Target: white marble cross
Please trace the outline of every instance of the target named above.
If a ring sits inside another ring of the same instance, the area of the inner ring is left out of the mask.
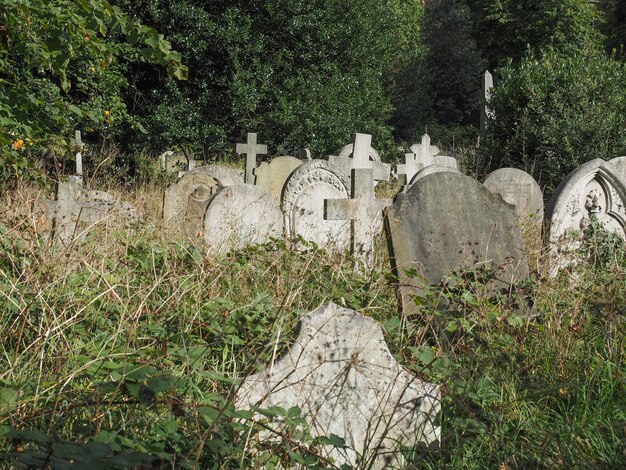
[[[427,133],[422,136],[421,144],[415,144],[410,147],[411,153],[405,154],[405,163],[397,165],[397,175],[406,175],[406,180],[405,184],[409,184],[411,180],[419,170],[433,163],[433,157],[439,153],[439,148],[435,146],[430,145],[430,137]]]
[[[236,152],[239,154],[246,154],[245,184],[254,184],[254,170],[256,167],[256,158],[257,154],[262,155],[267,154],[267,145],[263,144],[257,144],[257,133],[247,133],[247,144],[239,143],[236,146]]]
[[[370,265],[372,260],[374,249],[373,243],[374,233],[380,225],[377,221],[382,217],[382,209],[386,205],[386,201],[374,198],[374,172],[372,168],[366,169],[358,168],[352,170],[352,184],[351,199],[325,199],[325,220],[350,220],[352,224],[352,252],[366,267]]]
[[[374,181],[390,181],[391,165],[377,161],[370,160],[371,135],[367,134],[361,134],[357,133],[355,136],[352,157],[334,156],[329,156],[329,162],[343,170],[346,175],[350,175],[353,169],[373,169],[373,177]]]

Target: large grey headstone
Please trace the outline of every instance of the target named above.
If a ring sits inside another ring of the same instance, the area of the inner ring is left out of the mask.
[[[265,162],[260,164],[255,170],[255,185],[267,190],[276,201],[280,204],[283,189],[286,181],[292,172],[305,162],[292,156],[282,156],[272,159],[269,163]]]
[[[487,176],[483,183],[492,193],[500,194],[504,200],[510,204],[515,205],[520,222],[524,223],[533,222],[541,224],[543,220],[544,207],[542,191],[535,179],[529,174],[522,170],[514,168],[503,168],[494,171]]]
[[[256,186],[245,184],[221,188],[210,201],[204,217],[204,237],[210,254],[222,254],[232,250],[243,248],[249,245],[267,243],[272,238],[280,238],[283,233],[283,217],[278,205],[268,192]]]
[[[288,179],[283,192],[282,207],[285,219],[285,229],[287,237],[295,242],[296,247],[303,248],[302,244],[297,241],[298,236],[332,252],[345,252],[350,248],[351,234],[351,226],[350,221],[340,220],[325,220],[325,199],[348,199],[350,186],[348,177],[328,162],[321,160],[313,160],[304,164],[295,170]]]
[[[595,159],[584,164],[569,174],[556,189],[547,207],[545,216],[548,226],[549,274],[554,277],[562,267],[575,263],[579,256],[584,240],[584,230],[589,227],[593,219],[597,220],[605,229],[626,239],[626,181],[620,159],[615,159],[609,162],[599,159]]]
[[[347,464],[357,468],[381,468],[391,464],[398,469],[404,464],[400,447],[410,448],[419,445],[427,446],[440,441],[440,429],[435,419],[440,409],[440,390],[437,386],[420,380],[397,363],[390,353],[383,337],[381,327],[375,320],[348,309],[329,303],[300,318],[298,337],[287,352],[264,371],[248,377],[243,383],[237,395],[237,406],[241,408],[278,406],[288,409],[294,407],[300,408],[313,436],[328,436],[334,434],[345,439],[347,449],[323,447],[322,456],[334,459],[337,466]],[[262,439],[271,439],[274,435],[267,433]]]
[[[399,195],[395,203],[387,209],[387,221],[393,248],[393,255],[400,281],[404,313],[411,314],[415,307],[411,298],[427,285],[435,285],[455,271],[476,267],[485,266],[496,270],[496,280],[489,286],[491,291],[508,289],[512,283],[528,276],[528,264],[524,254],[521,233],[515,207],[503,201],[501,197],[493,194],[477,181],[459,173],[441,172],[426,176],[415,183],[406,194]],[[418,276],[410,275],[414,271]]]

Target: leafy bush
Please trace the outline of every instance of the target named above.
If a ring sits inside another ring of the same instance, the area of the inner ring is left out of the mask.
[[[540,56],[530,53],[516,66],[510,64],[501,70],[500,79],[493,91],[491,105],[496,118],[490,123],[481,147],[479,156],[485,172],[508,166],[520,168],[532,174],[546,190],[548,196],[564,176],[581,164],[595,158],[609,159],[626,153],[626,65],[606,56],[600,49],[588,48],[575,54],[565,55],[551,50]]]

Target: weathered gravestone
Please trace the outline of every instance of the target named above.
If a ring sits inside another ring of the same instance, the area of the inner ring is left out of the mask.
[[[493,83],[493,76],[487,69],[483,75],[481,85],[482,90],[481,99],[480,129],[481,133],[486,130],[488,121],[494,118],[495,114],[493,110],[490,106],[491,95],[494,84]]]
[[[203,218],[210,199],[221,187],[243,184],[243,176],[240,170],[214,165],[207,165],[198,167],[185,173],[178,181],[169,186],[164,195],[163,204],[163,217],[165,229],[171,234],[186,236],[194,240],[202,237],[203,229]]]
[[[74,242],[84,240],[90,228],[96,225],[101,225],[106,227],[131,226],[141,221],[142,217],[134,207],[125,201],[118,201],[106,192],[100,191],[84,191],[82,178],[75,176],[70,176],[67,180],[59,182],[57,193],[57,201],[44,203],[48,208],[49,214],[54,220],[54,243],[57,249],[62,249],[69,246]]]
[[[351,199],[326,199],[325,219],[330,220],[350,220],[352,225],[351,242],[351,251],[364,267],[371,267],[374,251],[374,237],[382,231],[383,221],[382,210],[389,204],[388,200],[375,199],[373,169],[354,169],[351,184]]]
[[[280,238],[283,233],[283,218],[279,207],[267,191],[252,185],[242,184],[222,188],[211,198],[204,216],[204,238],[210,254],[222,254],[232,250],[240,249],[250,245],[266,243],[272,238]]]
[[[329,436],[333,433],[346,441],[347,449],[325,446],[321,452],[324,457],[333,459],[336,466],[347,464],[357,468],[381,468],[388,465],[399,467],[404,462],[400,447],[428,446],[439,442],[440,430],[436,418],[440,410],[440,387],[422,381],[404,369],[392,357],[383,337],[380,325],[374,320],[351,310],[329,303],[300,318],[298,335],[294,343],[284,355],[263,372],[247,377],[238,392],[236,405],[241,408],[279,406],[285,409],[296,407],[300,408],[313,436]],[[262,439],[271,439],[275,436],[268,432]],[[281,423],[273,423],[280,431]]]
[[[542,223],[544,210],[542,191],[535,179],[529,174],[522,170],[514,168],[503,168],[494,171],[487,176],[483,182],[484,186],[493,193],[500,194],[504,200],[510,204],[514,204],[521,223]]]
[[[245,175],[244,178],[246,184],[254,184],[254,171],[256,167],[256,159],[257,155],[262,155],[267,154],[267,145],[257,143],[257,133],[247,133],[247,143],[236,143],[236,153],[246,155]]]
[[[595,221],[605,229],[626,239],[626,182],[623,171],[623,161],[619,158],[607,162],[601,159],[595,159],[584,164],[569,174],[560,184],[553,195],[547,207],[545,216],[548,227],[548,234],[547,238],[549,258],[549,274],[554,277],[561,268],[576,262],[580,254],[580,250],[584,243],[585,230]]]
[[[380,157],[377,151],[371,147],[371,135],[356,133],[354,139],[354,144],[349,144],[342,149],[339,156],[329,156],[329,163],[339,169],[342,173],[351,177],[352,169],[373,169],[374,181],[389,181],[391,172],[391,165],[380,162]]]
[[[308,242],[313,242],[321,248],[326,248],[331,252],[344,252],[350,248],[351,228],[349,221],[341,220],[325,220],[325,199],[348,199],[350,185],[348,177],[328,162],[321,160],[313,160],[302,165],[291,174],[284,188],[281,206],[284,214],[285,222],[285,231],[288,238],[294,241],[296,248],[304,248],[303,244],[296,239],[300,237]]]
[[[272,159],[269,163],[265,162],[260,164],[255,170],[255,185],[267,190],[276,201],[280,204],[283,189],[286,181],[294,170],[305,162],[292,156],[283,156]]]
[[[528,265],[524,254],[520,228],[514,206],[504,202],[500,196],[493,194],[477,181],[460,173],[442,172],[426,176],[415,183],[406,194],[399,195],[395,203],[387,209],[387,221],[393,248],[393,257],[401,285],[400,291],[405,315],[415,311],[413,296],[418,295],[425,286],[437,284],[455,271],[483,266],[496,271],[494,279],[488,287],[490,292],[508,290],[512,283],[528,276]]]

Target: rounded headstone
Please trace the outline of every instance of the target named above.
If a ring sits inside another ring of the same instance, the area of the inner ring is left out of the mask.
[[[518,216],[523,223],[530,221],[542,223],[544,210],[543,195],[541,189],[533,177],[525,171],[514,168],[503,168],[494,171],[487,176],[483,183],[485,187],[493,193],[501,195],[504,200],[510,204],[515,205]]]
[[[279,207],[267,191],[252,185],[242,184],[222,188],[210,201],[204,217],[204,237],[210,253],[216,254],[246,247],[250,245],[266,243],[272,238],[281,237],[283,232],[283,218]]]
[[[287,237],[295,240],[298,236],[306,241],[310,241],[333,252],[343,252],[349,249],[351,237],[351,226],[350,221],[336,220],[325,220],[325,199],[349,199],[349,181],[346,175],[324,160],[313,160],[302,165],[293,172],[287,181],[283,192],[282,207],[285,219],[285,228]],[[296,246],[301,247],[300,243],[296,241]]]
[[[204,167],[199,167],[184,174],[181,179],[169,186],[165,193],[163,203],[163,218],[166,229],[175,233],[188,233],[184,226],[184,222],[190,195],[198,191],[205,193],[215,194],[222,185],[220,180],[201,169]]]
[[[294,170],[304,163],[303,161],[291,156],[282,156],[273,159],[269,162],[263,162],[254,170],[255,174],[255,185],[267,190],[277,203],[280,203],[283,189],[286,181]]]
[[[583,242],[584,231],[595,218],[606,230],[626,239],[626,180],[619,168],[623,168],[621,159],[606,163],[603,159],[595,159],[582,165],[569,174],[556,189],[547,207],[545,216],[548,226],[548,237],[550,260],[550,275],[555,276],[560,268],[575,262]]]
[[[349,157],[353,154],[354,148],[354,144],[353,143],[345,145],[340,151],[339,154],[340,157]],[[381,160],[380,156],[376,149],[370,146],[369,153],[369,159],[376,162],[380,162]]]
[[[434,163],[421,169],[414,175],[409,184],[405,189],[407,193],[411,186],[415,184],[416,182],[429,175],[437,173],[460,173],[456,165],[450,165],[448,161],[444,162],[442,160],[442,164]],[[456,159],[452,157],[435,157],[434,160],[436,160],[439,158],[452,158],[456,163]]]

